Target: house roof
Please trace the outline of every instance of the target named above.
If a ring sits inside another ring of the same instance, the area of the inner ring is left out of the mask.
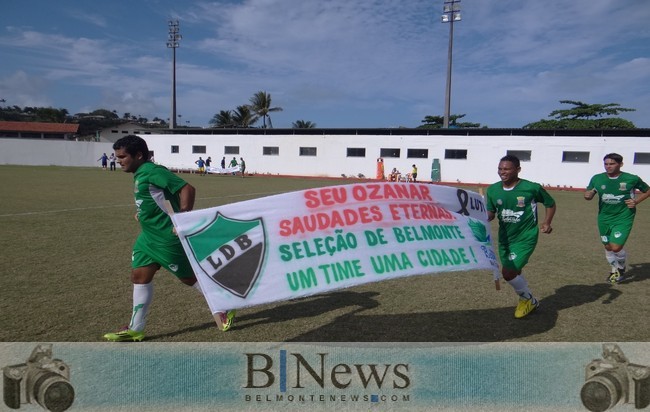
[[[11,132],[27,132],[50,133],[76,133],[80,125],[71,123],[57,123],[35,122],[0,121],[0,131]]]

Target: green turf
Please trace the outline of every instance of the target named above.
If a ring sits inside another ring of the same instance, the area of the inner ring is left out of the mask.
[[[635,228],[626,248],[630,256],[632,281],[614,287],[603,283],[608,269],[595,227],[597,201],[585,202],[580,191],[551,191],[559,204],[552,235],[541,235],[539,245],[525,271],[532,290],[542,301],[540,311],[519,321],[512,318],[517,298],[508,285],[496,292],[489,272],[481,271],[448,273],[435,276],[420,276],[380,282],[297,300],[240,310],[233,329],[226,333],[217,331],[204,299],[163,270],[155,278],[155,296],[148,321],[147,340],[160,342],[183,341],[623,341],[646,341],[650,339],[650,310],[647,303],[650,292],[650,260],[647,253],[650,236],[650,201],[640,205]],[[0,166],[0,229],[1,271],[0,280],[0,341],[100,341],[103,334],[129,322],[132,287],[129,280],[131,246],[138,232],[132,195],[132,175],[89,168]],[[183,177],[197,188],[197,209],[306,188],[351,182],[351,180],[300,179],[265,176],[241,177],[187,174]]]

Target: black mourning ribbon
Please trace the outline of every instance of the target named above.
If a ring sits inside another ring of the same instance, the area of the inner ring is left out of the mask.
[[[459,189],[457,191],[457,195],[461,208],[457,213],[467,216],[471,215],[467,209],[467,206],[469,202],[469,198],[468,194],[465,190]]]

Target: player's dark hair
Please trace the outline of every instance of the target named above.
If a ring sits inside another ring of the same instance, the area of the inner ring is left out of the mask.
[[[502,162],[507,161],[513,163],[516,169],[520,167],[520,161],[518,157],[514,155],[509,154],[504,156],[499,160]]]
[[[149,160],[149,150],[146,141],[140,137],[135,135],[128,135],[117,140],[113,145],[114,150],[122,149],[123,148],[127,153],[133,157],[136,157],[138,153],[142,153],[144,160]]]
[[[605,159],[610,159],[614,161],[619,164],[620,164],[623,162],[623,158],[620,154],[614,153],[609,153],[604,156],[603,161],[607,160]]]

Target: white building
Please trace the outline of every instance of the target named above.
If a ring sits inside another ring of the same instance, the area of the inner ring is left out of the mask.
[[[383,158],[386,176],[394,167],[406,174],[414,163],[418,169],[418,180],[474,184],[489,184],[498,180],[497,167],[500,158],[510,152],[523,160],[521,177],[555,187],[584,188],[593,174],[603,171],[603,155],[615,151],[624,157],[624,171],[640,175],[646,182],[650,182],[650,129],[577,131],[573,130],[469,129],[428,130],[418,129],[184,129],[152,131],[126,128],[109,134],[112,141],[132,133],[138,134],[146,140],[157,162],[175,170],[195,170],[198,157],[212,157],[214,167],[218,166],[223,156],[229,162],[233,157],[246,159],[247,173],[300,176],[345,177],[362,175],[368,178],[376,178],[377,158]],[[112,142],[82,142],[0,137],[0,164],[79,166],[97,166],[98,156],[112,152]]]
[[[376,178],[377,158],[383,158],[385,174],[396,168],[403,173],[410,172],[414,163],[418,169],[418,180],[487,184],[497,181],[497,165],[500,158],[507,154],[516,154],[522,161],[522,177],[550,186],[584,188],[593,174],[603,170],[603,155],[615,151],[624,157],[624,170],[650,181],[650,129],[629,130],[549,131],[511,129],[457,129],[441,130],[405,129],[225,129],[207,130],[176,130],[171,134],[157,134],[143,135],[155,157],[156,162],[176,170],[193,170],[198,157],[212,157],[213,164],[218,166],[224,155],[227,163],[234,157],[238,160],[243,156],[249,173],[280,175],[337,177],[362,176]]]

